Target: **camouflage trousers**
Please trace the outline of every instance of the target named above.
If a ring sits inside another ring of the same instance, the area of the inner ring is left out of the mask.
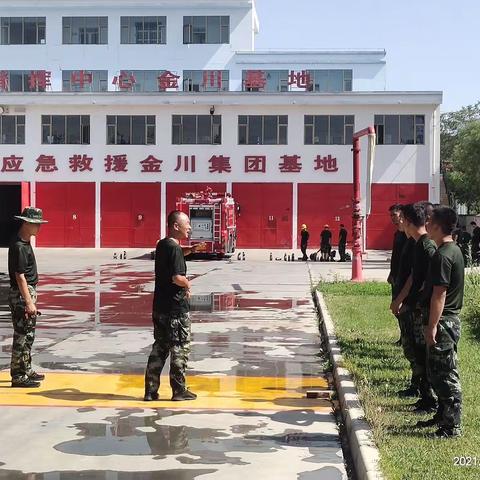
[[[10,372],[13,380],[25,379],[28,375],[32,373],[31,360],[31,352],[35,337],[36,320],[36,316],[25,317],[25,302],[19,290],[11,288],[9,292],[8,300],[12,318],[13,330],[14,329],[11,359]],[[37,299],[36,289],[32,286],[28,284],[28,289],[33,302],[36,303]]]
[[[442,316],[437,327],[436,344],[427,349],[427,369],[429,379],[438,398],[438,410],[436,416],[440,427],[452,428],[456,428],[460,427],[461,420],[462,398],[458,367],[457,351],[457,347],[460,336],[460,320],[458,316]]]
[[[186,387],[185,373],[190,352],[191,332],[191,322],[189,314],[182,314],[172,315],[153,312],[154,336],[154,342],[151,353],[148,360],[145,378],[145,390],[151,393],[158,392],[160,381],[160,376],[168,356],[170,355],[170,383],[173,393],[185,391]]]
[[[436,397],[427,372],[427,356],[424,329],[425,322],[428,322],[428,312],[417,309],[412,312],[412,320],[413,322],[412,329],[414,344],[414,348],[415,362],[420,381],[419,385],[420,395],[421,399],[427,403],[434,404],[436,401]]]

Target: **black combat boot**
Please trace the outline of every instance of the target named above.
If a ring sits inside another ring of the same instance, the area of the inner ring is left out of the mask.
[[[159,399],[159,395],[158,392],[153,392],[145,391],[144,400],[144,401],[148,402],[152,401],[156,401]]]
[[[20,377],[22,378],[12,379],[11,386],[11,387],[16,388],[36,388],[40,387],[40,383],[27,377]]]
[[[184,390],[179,392],[174,392],[172,397],[172,401],[189,401],[197,399],[197,395],[187,389]]]
[[[29,379],[35,381],[42,381],[45,379],[45,375],[44,374],[40,374],[34,371],[32,371],[28,376]]]

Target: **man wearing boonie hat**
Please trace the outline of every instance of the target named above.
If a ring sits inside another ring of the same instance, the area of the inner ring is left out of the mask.
[[[10,370],[12,379],[11,386],[22,388],[35,388],[40,386],[40,381],[44,379],[44,375],[39,374],[32,370],[31,361],[31,351],[35,336],[35,331],[37,312],[36,304],[37,298],[36,288],[38,281],[38,275],[36,261],[33,249],[30,242],[32,236],[37,236],[42,223],[47,223],[43,218],[42,210],[32,207],[26,207],[20,215],[14,217],[22,221],[17,236],[10,246],[8,253],[8,265],[10,281],[9,302],[14,330]]]

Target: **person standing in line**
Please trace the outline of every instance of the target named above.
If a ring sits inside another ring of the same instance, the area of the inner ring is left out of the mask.
[[[329,224],[325,224],[323,229],[321,233],[321,243],[320,247],[321,257],[321,261],[329,261],[330,259],[331,245],[332,233],[329,228]]]
[[[472,261],[474,264],[478,264],[480,259],[480,227],[478,227],[476,222],[472,221],[470,225],[472,226],[472,240],[471,249]]]
[[[348,232],[345,228],[344,224],[340,224],[339,238],[338,242],[339,256],[339,261],[341,262],[345,262],[346,260],[346,249]]]
[[[307,261],[308,259],[307,253],[308,243],[310,235],[306,224],[302,224],[301,229],[300,236],[301,234],[301,251],[303,255],[302,261]]]
[[[11,313],[14,333],[13,339],[10,370],[11,376],[11,386],[18,388],[36,388],[40,386],[40,381],[44,380],[45,376],[37,373],[32,369],[31,358],[31,352],[35,337],[36,320],[38,313],[36,306],[37,300],[37,293],[38,273],[35,255],[31,243],[31,238],[38,235],[42,224],[49,223],[43,219],[43,213],[41,209],[30,207],[26,207],[21,214],[15,218],[21,220],[22,224],[15,239],[8,249],[8,265],[10,284],[8,300]]]
[[[426,283],[426,300],[427,314],[424,334],[427,350],[427,373],[432,386],[438,398],[438,408],[432,419],[416,423],[418,427],[438,426],[434,435],[438,438],[453,438],[461,435],[461,423],[462,395],[458,365],[457,349],[460,336],[461,324],[459,315],[463,306],[465,269],[462,253],[451,236],[458,218],[454,210],[448,207],[438,207],[434,211],[428,227],[428,233],[438,246],[437,250],[431,261],[430,269]]]
[[[190,351],[191,333],[191,322],[189,312],[189,301],[191,285],[187,277],[187,269],[184,256],[189,254],[193,249],[183,251],[179,241],[189,238],[191,231],[190,219],[185,213],[178,211],[172,211],[168,217],[169,235],[157,243],[155,259],[155,286],[153,304],[154,343],[148,361],[145,376],[145,401],[156,401],[159,397],[160,375],[167,359],[170,354],[170,385],[172,389],[172,401],[181,401],[194,400],[198,397],[187,388],[185,374]]]
[[[395,291],[395,285],[399,283],[398,279],[403,249],[407,241],[407,237],[403,229],[401,221],[401,211],[402,205],[398,204],[394,204],[389,208],[389,212],[391,220],[396,229],[393,240],[390,264],[390,271],[387,280],[391,286],[392,300],[393,302]],[[401,345],[401,337],[396,343],[397,345]],[[406,279],[402,280],[400,290],[403,288],[403,284]],[[401,327],[399,318],[398,318],[400,331],[401,333]],[[399,291],[395,293],[399,294]]]
[[[420,393],[420,399],[415,405],[415,412],[429,412],[435,409],[437,405],[435,395],[427,377],[426,364],[426,354],[425,341],[423,333],[423,322],[421,306],[420,302],[426,276],[431,260],[436,250],[435,243],[429,238],[425,227],[427,215],[426,206],[424,202],[409,204],[403,207],[402,214],[404,229],[415,241],[411,278],[411,285],[406,295],[402,292],[395,300],[393,310],[398,309],[404,320],[404,334],[402,338],[402,344],[404,348],[404,352],[413,353],[412,372],[412,378]],[[416,396],[416,392],[406,389],[401,396]]]

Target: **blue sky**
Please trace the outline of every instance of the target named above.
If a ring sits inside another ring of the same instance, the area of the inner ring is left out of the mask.
[[[256,39],[256,49],[303,48],[385,48],[387,52],[387,90],[440,90],[444,92],[442,111],[449,111],[480,101],[480,0],[298,0],[257,0],[257,7],[260,20],[260,32]]]

